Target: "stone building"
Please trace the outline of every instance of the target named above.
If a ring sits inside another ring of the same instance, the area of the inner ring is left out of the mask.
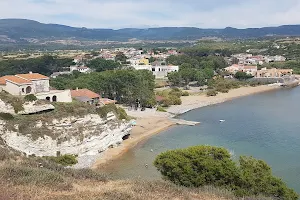
[[[31,94],[35,95],[38,99],[49,100],[47,101],[54,102],[72,102],[71,94],[70,90],[50,90],[49,77],[36,73],[29,72],[28,74],[7,75],[7,76],[0,77],[0,90],[2,91],[3,90],[13,95],[18,96],[25,96]]]

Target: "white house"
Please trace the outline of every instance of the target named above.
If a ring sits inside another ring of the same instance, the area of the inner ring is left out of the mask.
[[[70,66],[70,72],[77,71],[79,71],[81,73],[90,73],[92,71],[89,67],[85,66],[78,66],[74,65],[76,66]]]
[[[137,70],[145,70],[152,71],[152,72],[156,79],[160,79],[167,78],[168,73],[173,72],[179,71],[179,66],[166,65],[164,66],[161,65],[161,66],[142,65],[135,65],[137,66],[132,66]]]
[[[53,102],[72,102],[71,94],[70,90],[50,90],[49,79],[49,77],[37,73],[33,73],[31,72],[27,74],[10,75],[6,76],[0,77],[0,90],[3,90],[13,95],[20,96],[24,96],[26,95],[33,94],[39,99],[47,100]]]

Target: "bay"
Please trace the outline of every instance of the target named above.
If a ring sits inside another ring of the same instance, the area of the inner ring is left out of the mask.
[[[201,125],[192,127],[186,126],[175,126],[159,134],[140,144],[126,153],[125,155],[109,164],[105,168],[101,169],[117,178],[138,178],[150,180],[161,179],[160,175],[153,166],[153,162],[156,156],[160,153],[168,150],[198,145],[210,145],[224,147],[230,151],[236,160],[241,155],[253,156],[258,159],[262,159],[268,163],[272,168],[275,175],[283,179],[288,185],[300,193],[300,91],[300,87],[280,90],[244,97],[220,104],[197,109],[180,116],[179,118],[188,120],[201,122]],[[220,123],[221,118],[226,122]]]

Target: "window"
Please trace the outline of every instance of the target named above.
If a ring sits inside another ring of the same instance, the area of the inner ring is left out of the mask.
[[[22,93],[25,93],[25,89],[23,87],[22,89]]]
[[[53,96],[52,99],[53,102],[57,102],[57,96]]]
[[[32,89],[29,85],[26,89],[26,94],[27,94],[31,93]]]
[[[52,99],[50,97],[46,97],[46,100],[49,101]]]

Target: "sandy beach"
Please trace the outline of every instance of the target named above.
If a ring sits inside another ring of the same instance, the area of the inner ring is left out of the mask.
[[[148,109],[145,111],[127,111],[129,115],[135,117],[137,124],[132,130],[131,135],[129,139],[124,141],[119,147],[110,149],[103,153],[102,157],[91,167],[95,169],[99,167],[118,158],[130,149],[136,146],[140,142],[149,138],[153,135],[157,134],[165,130],[171,126],[175,125],[175,122],[170,119],[175,115],[182,114],[195,109],[207,106],[225,102],[233,99],[245,96],[275,90],[281,88],[277,86],[271,86],[263,85],[265,86],[251,87],[244,87],[236,89],[230,90],[229,93],[220,93],[216,96],[212,97],[208,97],[204,94],[197,94],[189,96],[182,97],[182,105],[172,106],[167,109],[168,113],[158,112],[154,109]]]
[[[233,99],[241,97],[255,94],[274,90],[281,88],[280,87],[280,86],[271,85],[273,86],[265,85],[261,85],[263,86],[253,87],[243,87],[236,89],[231,90],[227,93],[220,93],[216,96],[209,97],[204,94],[200,95],[188,96],[181,97],[182,101],[182,105],[172,106],[166,110],[168,111],[168,112],[176,115],[185,113],[194,109],[195,109],[211,105],[222,103],[226,101],[229,101]]]
[[[141,118],[137,119],[137,125],[132,129],[130,138],[129,139],[124,141],[121,145],[116,148],[109,149],[103,153],[103,154],[100,159],[96,161],[96,162],[92,167],[93,169],[97,168],[102,165],[106,164],[111,161],[121,156],[125,153],[130,149],[134,147],[140,142],[147,139],[153,135],[157,134],[165,130],[171,126],[175,125],[174,122],[170,121],[168,118],[164,117],[155,117],[157,118],[149,117],[150,118],[144,117],[146,118]]]

